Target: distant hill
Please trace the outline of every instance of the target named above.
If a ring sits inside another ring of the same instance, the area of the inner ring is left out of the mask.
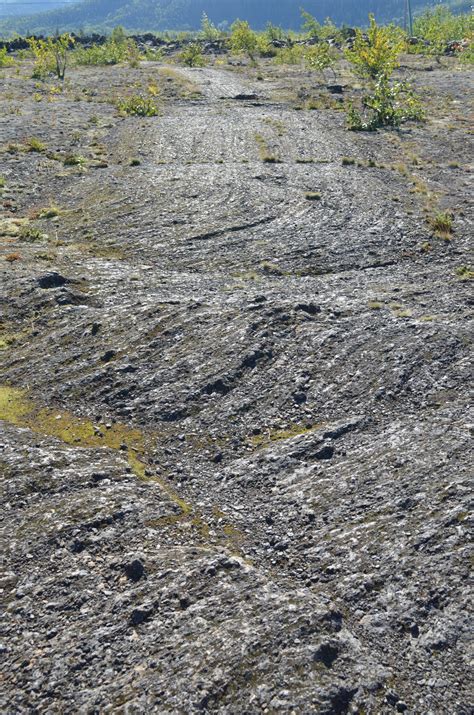
[[[402,17],[404,0],[109,0],[84,0],[74,5],[67,5],[59,9],[13,19],[0,23],[0,30],[23,34],[42,31],[49,32],[71,30],[109,29],[120,24],[133,31],[193,30],[199,28],[202,13],[206,12],[215,24],[227,26],[237,18],[246,19],[256,28],[263,28],[268,21],[286,28],[298,29],[301,25],[300,10],[301,5],[321,21],[329,16],[338,24],[362,24],[367,21],[368,12],[374,12],[378,20],[385,21]],[[452,0],[459,9],[469,10],[471,2],[462,0]],[[426,6],[428,0],[412,0],[415,9]]]
[[[37,13],[45,11],[50,11],[64,6],[69,3],[72,4],[72,3],[76,4],[79,0],[0,0],[0,19],[15,16],[23,16],[27,13]]]

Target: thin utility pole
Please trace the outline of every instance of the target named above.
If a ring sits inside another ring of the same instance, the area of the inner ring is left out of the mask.
[[[411,0],[406,0],[406,9],[405,11],[408,16],[408,27],[410,36],[413,36],[413,20],[412,9]]]

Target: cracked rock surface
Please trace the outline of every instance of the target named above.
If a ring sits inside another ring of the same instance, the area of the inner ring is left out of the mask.
[[[144,63],[138,70],[121,67],[73,69],[62,93],[35,87],[28,68],[5,70],[0,94],[1,234],[3,298],[0,463],[2,478],[3,713],[268,713],[469,715],[472,704],[469,691],[469,487],[472,426],[468,398],[472,298],[468,251],[472,225],[469,188],[467,101],[473,73],[448,60],[428,71],[428,60],[410,58],[405,63],[429,110],[427,123],[366,135],[347,132],[340,104],[308,71],[262,62],[258,69],[220,65],[190,71]],[[161,115],[146,119],[118,116],[112,100],[137,88],[155,87]],[[435,236],[429,220],[441,210],[454,214],[454,234]],[[343,67],[338,78],[347,98],[357,93]],[[32,135],[44,143],[38,152],[28,148]]]

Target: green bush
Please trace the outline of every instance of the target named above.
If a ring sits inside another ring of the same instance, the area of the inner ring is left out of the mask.
[[[83,156],[75,154],[67,154],[63,162],[65,166],[85,166],[86,162],[86,160]]]
[[[74,52],[74,60],[77,65],[112,65],[127,62],[133,67],[137,67],[141,57],[137,44],[132,39],[128,38],[123,28],[119,26],[112,31],[111,35],[104,44],[100,45],[95,44],[88,48],[78,47]]]
[[[120,45],[126,45],[128,41],[128,38],[125,30],[121,25],[114,27],[110,36],[110,41],[115,44]]]
[[[403,123],[410,120],[423,121],[426,116],[420,101],[416,96],[408,83],[404,82],[391,83],[388,77],[382,75],[373,86],[373,92],[363,97],[361,111],[357,110],[352,103],[348,105],[347,118],[349,129],[353,131],[374,131],[378,128],[389,126],[399,126]]]
[[[270,41],[266,32],[257,34],[257,54],[262,57],[275,57],[277,53],[276,49]]]
[[[392,82],[391,77],[398,64],[398,57],[405,44],[401,32],[392,26],[384,27],[377,25],[373,15],[370,15],[370,27],[366,37],[358,29],[353,48],[346,51],[346,56],[352,65],[356,74],[363,78],[368,85],[368,93],[361,99],[361,108],[357,109],[352,103],[348,103],[347,120],[349,129],[355,131],[373,131],[380,127],[397,126],[409,120],[423,121],[425,117],[423,106],[408,82]]]
[[[365,36],[361,29],[356,29],[356,36],[353,47],[345,52],[346,57],[353,67],[356,73],[363,78],[375,80],[382,76],[389,77],[398,65],[398,56],[404,48],[404,42],[394,33],[390,27],[379,26],[376,22],[374,16],[370,15],[370,26]]]
[[[49,73],[54,72],[60,81],[64,79],[70,53],[69,50],[74,44],[74,39],[67,33],[53,38],[41,39],[28,38],[27,42],[35,60],[33,74],[33,78],[40,79],[45,79]]]
[[[126,116],[133,116],[150,117],[157,116],[159,112],[158,108],[151,98],[140,95],[136,95],[119,100],[116,105],[120,113]]]
[[[336,62],[336,55],[327,42],[321,42],[316,45],[309,47],[304,54],[305,60],[310,68],[324,75],[326,69],[333,68]]]
[[[144,49],[143,59],[150,61],[159,62],[163,60],[164,54],[162,49],[158,47],[148,47]]]
[[[290,65],[299,65],[303,60],[305,52],[304,50],[304,46],[300,45],[291,45],[280,49],[277,52],[275,61],[279,64]]]
[[[451,41],[460,41],[464,39],[473,40],[474,30],[474,15],[470,13],[455,15],[451,10],[444,6],[439,6],[434,9],[428,10],[424,13],[416,18],[414,24],[414,33],[415,37],[428,41],[430,44],[426,46],[422,44],[415,45],[413,49],[426,53],[438,54],[444,52],[447,44]]]
[[[265,32],[268,42],[279,41],[283,41],[285,36],[283,31],[281,27],[273,25],[271,22],[268,22],[266,26]]]
[[[303,20],[302,31],[307,37],[319,40],[326,40],[330,37],[341,39],[342,35],[340,30],[336,26],[328,17],[322,25],[312,15],[304,10],[301,10],[301,15]]]
[[[239,20],[237,20],[231,27],[230,43],[231,51],[236,54],[246,54],[253,63],[258,51],[258,36],[251,28],[248,22]]]
[[[430,220],[430,224],[433,231],[435,235],[445,238],[450,237],[453,232],[454,217],[452,213],[448,211],[443,211],[445,212],[440,212]]]
[[[0,48],[0,67],[6,67],[11,66],[15,64],[14,59],[8,55],[7,50],[6,48]]]
[[[466,65],[470,65],[474,64],[474,42],[471,43],[467,48],[462,50],[459,54],[459,59],[461,63]]]
[[[215,41],[221,38],[221,33],[217,27],[211,22],[209,18],[205,12],[203,12],[201,20],[201,36],[207,41]]]
[[[179,59],[181,63],[189,67],[202,67],[206,65],[206,59],[203,54],[201,46],[197,43],[190,43],[179,55]]]
[[[29,152],[43,153],[47,150],[47,145],[42,141],[36,137],[31,137],[25,141],[27,149],[25,149]]]

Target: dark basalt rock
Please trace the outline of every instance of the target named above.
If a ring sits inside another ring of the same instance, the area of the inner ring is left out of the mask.
[[[70,282],[70,280],[62,275],[56,272],[51,272],[45,274],[37,279],[37,283],[40,288],[45,289],[50,289],[57,288],[61,287]]]
[[[134,582],[138,582],[144,575],[145,571],[143,563],[139,559],[135,559],[124,566],[124,570],[126,575],[128,579]]]

